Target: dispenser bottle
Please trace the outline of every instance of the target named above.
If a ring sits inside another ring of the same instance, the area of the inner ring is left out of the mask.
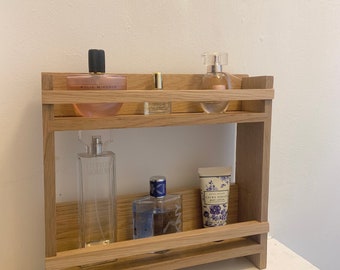
[[[110,151],[103,151],[103,143],[111,141],[109,131],[79,131],[79,138],[86,146],[87,151],[78,155],[78,176],[79,198],[78,202],[80,247],[86,247],[95,245],[113,243],[116,239],[116,198],[115,175],[115,154]]]
[[[203,64],[207,66],[207,73],[203,76],[202,81],[202,89],[210,89],[219,90],[230,89],[231,85],[230,78],[228,74],[222,71],[222,65],[227,65],[227,53],[202,53],[203,60]],[[224,101],[218,102],[212,101],[214,102],[207,102],[201,103],[202,109],[207,113],[222,113],[226,111],[229,105],[228,101]]]
[[[70,90],[127,90],[127,83],[126,76],[113,74],[105,74],[105,54],[104,50],[90,49],[88,52],[88,57],[89,75],[75,75],[67,77],[67,88]],[[116,114],[120,109],[123,103],[91,103],[87,104],[81,103],[83,104],[73,104],[74,109],[76,113],[81,116],[92,117],[98,117],[111,116]]]
[[[182,231],[182,200],[181,195],[173,194],[166,194],[166,178],[163,176],[154,176],[150,178],[150,195],[140,199],[135,200],[133,203],[133,225],[134,229],[133,236],[134,239],[149,237],[159,235],[173,233]]]

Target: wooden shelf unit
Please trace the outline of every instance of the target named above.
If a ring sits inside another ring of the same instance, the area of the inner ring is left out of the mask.
[[[46,253],[46,269],[155,269],[161,266],[164,269],[175,269],[243,256],[247,256],[259,269],[266,268],[267,234],[269,230],[268,215],[269,164],[270,146],[271,110],[274,93],[272,76],[249,77],[245,75],[232,75],[232,90],[199,90],[202,74],[163,74],[165,91],[149,91],[152,87],[152,74],[126,74],[128,79],[128,90],[72,91],[66,89],[66,77],[72,73],[42,73],[43,146],[44,152],[45,231]],[[55,142],[54,135],[55,131],[98,129],[220,124],[218,123],[237,123],[236,160],[236,183],[231,190],[228,225],[214,228],[201,228],[200,197],[197,187],[179,191],[183,196],[184,232],[131,241],[131,201],[137,196],[120,196],[118,200],[118,242],[107,245],[81,249],[76,249],[77,227],[77,206],[75,202],[56,203],[55,170]],[[124,102],[123,106],[118,115],[110,117],[90,118],[75,116],[71,103],[102,103]],[[143,105],[144,101],[172,101],[173,111],[171,115],[143,115]],[[229,100],[230,104],[227,112],[222,114],[206,114],[201,111],[199,101]]]

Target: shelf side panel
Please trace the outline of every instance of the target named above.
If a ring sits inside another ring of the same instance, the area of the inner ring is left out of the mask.
[[[269,171],[270,151],[270,142],[271,122],[272,104],[272,100],[266,100],[261,103],[262,109],[265,113],[266,117],[262,121],[250,123],[238,123],[237,128],[236,163],[236,177],[240,192],[240,203],[239,220],[242,221],[255,219],[261,221],[267,221],[268,213]],[[259,77],[253,77],[243,78],[242,83],[242,87],[249,89],[273,88],[273,77],[269,76],[261,76]],[[246,110],[250,110],[255,106],[250,100],[249,102],[242,102]]]
[[[56,209],[55,174],[55,144],[54,131],[51,132],[49,127],[50,121],[54,119],[54,105],[42,105],[43,127],[43,140],[44,184],[44,191],[45,213],[45,257],[55,256],[57,251],[56,248]],[[52,76],[42,76],[42,90],[53,90],[53,80]]]
[[[241,87],[243,89],[269,89],[273,88],[273,83],[274,79],[273,76],[259,76],[255,77],[246,77],[242,78]],[[241,110],[252,112],[264,112],[265,110],[265,101],[242,101],[241,104]]]
[[[263,222],[268,221],[268,204],[269,182],[270,141],[272,102],[270,99],[265,101],[257,102],[250,101],[242,102],[243,109],[251,111],[262,111],[266,113],[267,117],[261,122],[249,123],[238,123],[237,128],[236,173],[236,180],[239,186],[239,221],[245,221],[254,219]],[[273,77],[269,76],[258,77],[244,78],[241,86],[248,89],[273,88]],[[248,257],[258,268],[262,269],[266,267],[267,251],[266,253],[267,241],[267,234],[254,236],[253,239],[262,245],[264,251],[256,255]]]

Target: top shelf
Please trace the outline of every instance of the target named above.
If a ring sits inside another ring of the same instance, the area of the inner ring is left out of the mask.
[[[176,126],[181,126],[211,124],[236,123],[255,122],[263,122],[270,117],[270,113],[264,112],[257,113],[251,112],[234,111],[229,113],[217,114],[193,113],[181,113],[171,114],[166,116],[162,115],[150,115],[146,116],[142,115],[120,115],[109,117],[94,118],[80,117],[57,117],[49,121],[47,128],[49,132],[55,131],[74,130],[110,129],[113,128],[130,128],[153,127]]]
[[[164,91],[149,91],[152,87],[152,74],[126,74],[128,83],[128,90],[84,90],[80,91],[74,90],[67,90],[66,83],[67,76],[75,74],[69,73],[42,73],[42,103],[45,116],[48,131],[95,129],[143,127],[171,126],[184,125],[252,122],[261,122],[270,117],[271,112],[266,111],[266,102],[270,102],[274,98],[273,77],[269,76],[249,77],[245,75],[231,75],[232,89],[228,90],[199,90],[202,74],[164,74]],[[71,103],[111,103],[113,102],[123,103],[123,107],[116,116],[95,118],[81,117],[74,115]],[[143,115],[142,107],[145,101],[152,102],[173,102],[173,113],[166,115]],[[205,114],[201,110],[198,102],[213,101],[222,101],[227,99],[230,103],[227,113],[218,114]]]

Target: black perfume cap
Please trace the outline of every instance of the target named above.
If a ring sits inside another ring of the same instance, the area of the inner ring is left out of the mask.
[[[91,48],[88,52],[88,62],[89,72],[92,73],[105,73],[105,54],[104,50],[92,49]]]

